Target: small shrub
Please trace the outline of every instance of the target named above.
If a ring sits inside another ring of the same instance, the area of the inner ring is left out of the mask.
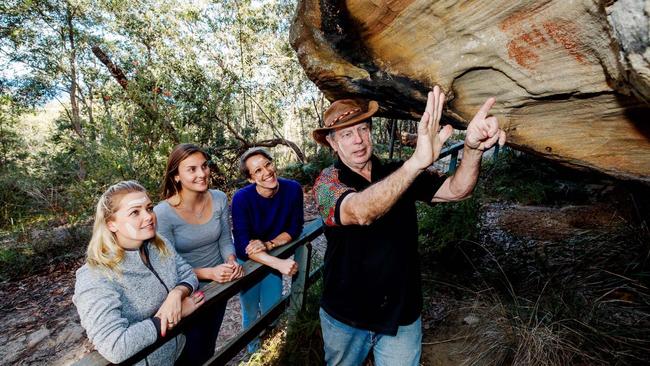
[[[299,163],[294,163],[290,164],[282,170],[281,175],[287,178],[295,180],[304,185],[312,185],[322,170],[335,162],[335,156],[327,149],[323,148],[319,150],[318,154],[311,158],[307,164]]]
[[[432,206],[422,203],[418,203],[418,212],[419,240],[422,246],[426,248],[431,249],[435,252],[439,252],[444,249],[451,243],[466,240],[475,240],[478,234],[479,207],[478,202],[474,197],[463,201],[451,203],[443,203]]]
[[[37,272],[47,265],[72,258],[78,258],[84,255],[85,249],[90,238],[91,228],[86,224],[81,223],[65,227],[38,229],[33,229],[27,234],[22,234],[18,237],[12,237],[5,239],[13,244],[5,244],[5,248],[0,248],[0,281],[16,280]]]
[[[558,176],[557,167],[551,165],[546,162],[529,155],[523,155],[508,149],[501,152],[497,160],[485,159],[477,189],[486,199],[497,199],[503,201],[513,201],[524,205],[544,203],[552,195],[552,191],[557,187],[553,180]]]

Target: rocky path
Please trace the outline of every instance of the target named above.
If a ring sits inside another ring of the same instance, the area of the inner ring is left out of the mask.
[[[17,283],[0,283],[0,296],[3,300],[0,312],[0,322],[4,331],[0,334],[0,359],[2,364],[43,364],[50,363],[65,364],[77,359],[91,348],[79,323],[79,319],[71,300],[74,289],[74,272],[82,264],[82,258],[53,265],[39,273],[28,277]]]

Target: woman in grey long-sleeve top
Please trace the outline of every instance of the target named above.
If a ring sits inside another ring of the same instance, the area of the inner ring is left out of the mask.
[[[158,234],[168,240],[182,257],[195,269],[210,269],[231,261],[235,254],[234,246],[231,238],[228,201],[225,193],[218,190],[208,190],[212,200],[211,217],[207,222],[200,224],[188,224],[166,200],[162,201],[154,208],[158,221]],[[205,284],[210,280],[221,280],[216,274],[213,279],[202,275]]]
[[[167,239],[192,267],[202,285],[215,281],[223,283],[240,278],[244,274],[242,266],[237,263],[231,234],[227,196],[221,191],[209,189],[210,169],[208,165],[209,157],[202,149],[192,144],[178,144],[170,154],[163,180],[162,201],[154,208],[159,220],[158,233]],[[225,301],[204,312],[199,321],[185,333],[187,338],[187,346],[179,360],[183,364],[202,364],[214,354],[216,340],[226,307]]]
[[[156,219],[151,202],[144,188],[136,182],[126,181],[112,186],[103,194],[98,203],[92,237],[87,250],[87,262],[77,272],[73,301],[89,338],[101,355],[112,363],[122,362],[154,342],[203,303],[203,294],[199,292],[189,296],[198,286],[198,281],[191,268],[174,249],[155,234]],[[181,352],[185,341],[182,335],[170,340],[137,364],[160,365],[172,365]]]

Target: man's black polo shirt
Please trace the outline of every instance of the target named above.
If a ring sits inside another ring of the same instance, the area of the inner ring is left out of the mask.
[[[384,334],[396,335],[398,326],[411,324],[420,316],[422,305],[420,270],[418,247],[418,227],[415,200],[429,202],[446,177],[422,173],[389,211],[383,216],[368,226],[352,225],[340,226],[340,204],[346,195],[353,192],[359,192],[373,184],[351,170],[339,160],[331,167],[325,169],[317,179],[314,186],[314,193],[317,206],[326,224],[325,233],[328,243],[324,261],[324,287],[321,302],[322,309],[338,320],[354,327]],[[377,182],[398,169],[404,162],[382,164],[380,160],[372,156],[371,181]]]

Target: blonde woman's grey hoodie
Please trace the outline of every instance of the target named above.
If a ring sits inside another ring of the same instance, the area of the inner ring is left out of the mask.
[[[125,251],[125,255],[119,266],[121,273],[90,266],[86,264],[77,270],[73,301],[78,311],[82,326],[86,331],[89,339],[104,358],[113,363],[120,363],[156,341],[159,336],[159,327],[153,317],[166,298],[170,290],[180,284],[195,290],[198,286],[198,281],[190,266],[175,252],[174,248],[165,241],[170,256],[163,256],[155,246],[147,242],[143,246],[149,257],[149,266],[144,263],[138,250]],[[136,365],[172,365],[181,352],[185,342],[184,336],[180,335],[171,339]]]

